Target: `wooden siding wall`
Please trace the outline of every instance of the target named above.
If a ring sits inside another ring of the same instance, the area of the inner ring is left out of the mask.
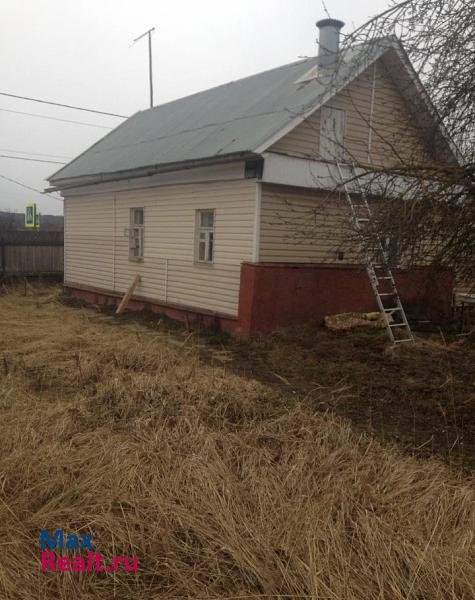
[[[160,301],[237,316],[241,262],[252,260],[255,213],[256,185],[254,179],[213,183],[164,186],[144,190],[70,197],[65,199],[65,281],[70,284],[80,284],[118,292],[125,292],[137,272],[141,274],[141,283],[136,291],[137,295]],[[194,257],[195,214],[197,209],[215,209],[215,249],[213,265],[195,264]],[[144,262],[130,261],[128,239],[124,232],[129,226],[129,210],[134,207],[144,207]]]
[[[336,193],[306,190],[268,184],[263,184],[261,206],[261,232],[259,258],[260,262],[328,263],[362,263],[362,258],[358,251],[358,242],[354,238],[350,224],[349,208],[346,199]]]
[[[344,145],[347,159],[365,164],[371,162],[377,165],[389,166],[401,161],[418,161],[427,154],[422,134],[413,123],[409,108],[398,89],[398,82],[391,77],[381,59],[370,67],[343,90],[328,102],[327,106],[343,110],[346,114],[345,140]],[[317,109],[315,113],[272,146],[270,150],[300,157],[320,159],[320,131],[321,111]],[[370,132],[370,120],[372,124],[371,143],[371,157],[368,152]],[[373,112],[371,117],[373,78],[375,78]]]
[[[59,231],[13,231],[0,235],[0,275],[54,275],[63,273],[63,233]]]

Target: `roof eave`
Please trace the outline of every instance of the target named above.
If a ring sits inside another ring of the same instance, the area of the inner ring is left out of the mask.
[[[160,173],[175,171],[186,170],[196,167],[209,166],[215,164],[219,164],[241,160],[259,159],[263,157],[251,151],[242,151],[219,156],[214,156],[201,159],[196,159],[171,163],[161,164],[119,171],[102,173],[59,179],[48,179],[52,186],[46,189],[44,193],[56,192],[69,189],[104,183],[110,183],[150,176]]]

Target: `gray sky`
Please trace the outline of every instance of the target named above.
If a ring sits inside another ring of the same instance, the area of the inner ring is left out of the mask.
[[[147,47],[145,39],[130,47],[132,39],[153,26],[157,27],[153,40],[155,104],[165,102],[239,78],[297,60],[298,55],[316,55],[316,32],[315,21],[326,16],[321,0],[174,0],[2,0],[0,11],[0,91],[128,115],[149,106]],[[39,104],[0,96],[0,153],[59,161],[68,161],[107,133],[108,129],[120,123],[120,119]],[[62,202],[27,190],[0,177],[0,209],[9,209],[22,212],[26,203],[37,201],[41,213],[62,214]],[[326,0],[331,16],[345,21],[347,33],[387,6],[389,0]],[[0,174],[41,190],[46,187],[45,178],[62,166],[0,158]],[[12,113],[6,110],[26,112],[102,126],[102,128],[44,119]]]

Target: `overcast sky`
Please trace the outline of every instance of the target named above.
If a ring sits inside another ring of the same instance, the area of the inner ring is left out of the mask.
[[[155,104],[166,102],[217,85],[296,60],[300,55],[316,55],[316,32],[315,21],[326,16],[320,0],[166,0],[2,0],[0,11],[0,91],[127,115],[148,107],[149,98],[147,45],[145,39],[131,47],[132,40],[150,27],[156,26],[153,45]],[[0,154],[67,162],[120,123],[120,119],[14,99],[0,96]],[[0,208],[22,212],[26,203],[36,201],[43,214],[62,214],[62,202],[23,188],[0,177]],[[31,162],[0,157],[0,174],[42,191],[47,185],[45,179],[62,165]],[[347,33],[387,6],[389,0],[326,0],[331,17],[344,19]],[[16,111],[81,122],[87,125],[44,119],[6,111]]]

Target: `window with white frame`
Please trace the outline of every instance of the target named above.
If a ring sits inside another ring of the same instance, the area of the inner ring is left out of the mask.
[[[215,214],[214,209],[196,210],[195,254],[195,258],[198,262],[205,263],[213,263],[214,253],[214,236]]]
[[[142,260],[144,255],[144,208],[131,208],[130,211],[129,245],[129,260]]]

